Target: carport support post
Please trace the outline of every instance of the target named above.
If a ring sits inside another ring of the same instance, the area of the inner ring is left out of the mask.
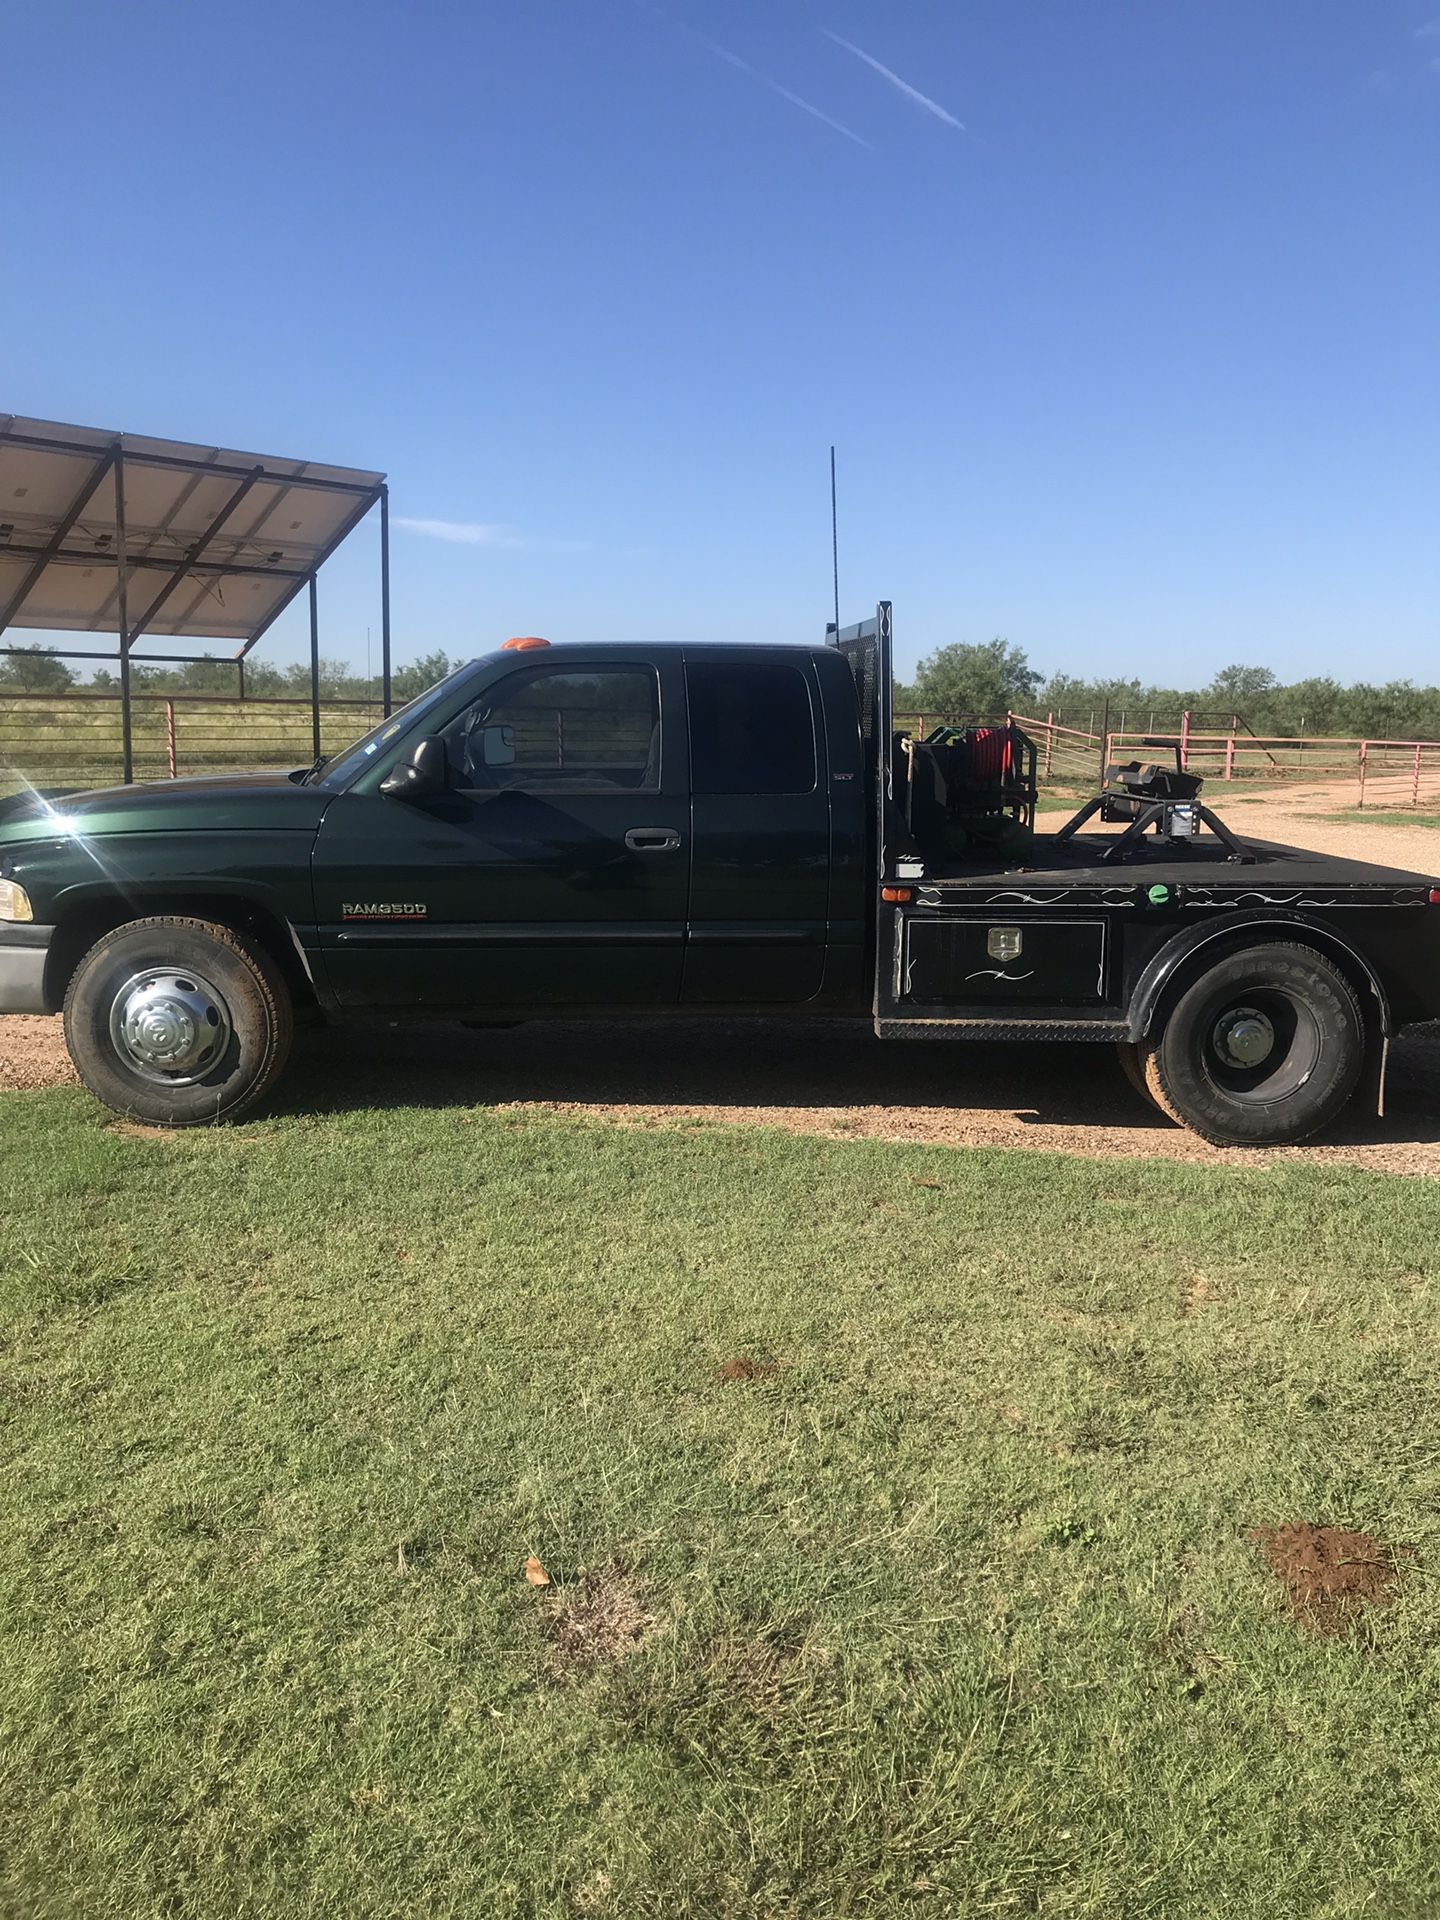
[[[381,546],[382,686],[383,715],[388,718],[392,709],[392,667],[391,656],[389,506],[388,486],[382,484],[380,488],[381,521],[380,526]]]
[[[310,665],[312,724],[312,747],[314,758],[318,761],[321,753],[320,688],[318,606],[317,575],[311,573],[308,584],[310,635]]]
[[[133,782],[133,742],[128,620],[128,577],[124,488],[124,462],[122,448],[117,445],[114,459],[117,584],[117,620],[119,647],[122,733],[122,780],[125,785]]]

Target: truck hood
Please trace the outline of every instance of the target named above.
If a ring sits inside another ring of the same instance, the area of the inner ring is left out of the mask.
[[[119,833],[246,830],[314,830],[335,795],[324,788],[298,785],[284,769],[190,777],[82,792],[41,795],[31,790],[0,800],[0,839],[11,843],[79,834],[88,837]]]

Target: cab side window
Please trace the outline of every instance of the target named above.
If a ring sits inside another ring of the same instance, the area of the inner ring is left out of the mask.
[[[686,663],[693,790],[698,795],[792,795],[814,792],[817,766],[815,724],[808,680],[800,668],[775,661],[729,661]]]
[[[659,790],[661,738],[658,682],[652,668],[615,666],[590,672],[540,668],[514,673],[491,689],[447,730],[447,745],[455,784],[473,790],[654,792]]]

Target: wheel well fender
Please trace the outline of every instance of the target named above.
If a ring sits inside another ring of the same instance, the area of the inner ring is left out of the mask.
[[[1356,992],[1370,1037],[1387,1042],[1394,1030],[1389,999],[1380,978],[1364,955],[1332,930],[1296,915],[1274,913],[1216,925],[1213,921],[1178,935],[1148,961],[1129,1000],[1130,1039],[1139,1044],[1153,1033],[1188,987],[1223,955],[1277,938],[1312,947],[1337,965]]]
[[[319,999],[310,966],[291,921],[274,908],[242,895],[184,892],[171,895],[162,892],[129,899],[117,893],[91,894],[61,915],[52,938],[45,972],[45,1001],[51,1011],[59,1011],[78,964],[94,944],[107,933],[131,920],[171,914],[211,920],[253,940],[273,961],[289,989],[298,1014],[318,1013]]]

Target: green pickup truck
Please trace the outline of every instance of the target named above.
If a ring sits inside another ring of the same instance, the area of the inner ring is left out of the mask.
[[[0,803],[0,1013],[62,1012],[79,1076],[112,1109],[173,1127],[222,1120],[252,1109],[282,1072],[296,1022],[520,1021],[547,1016],[648,1017],[799,1013],[868,1018],[882,1039],[1061,1039],[1116,1044],[1139,1092],[1210,1139],[1261,1144],[1299,1139],[1331,1122],[1361,1087],[1382,1088],[1386,1047],[1400,1025],[1440,1015],[1440,886],[1430,877],[1235,839],[1174,776],[1132,769],[1101,807],[1127,831],[1032,836],[1022,736],[909,742],[891,728],[890,605],[814,646],[520,643],[467,664],[337,756],[307,769],[186,779],[65,796],[25,793]]]

